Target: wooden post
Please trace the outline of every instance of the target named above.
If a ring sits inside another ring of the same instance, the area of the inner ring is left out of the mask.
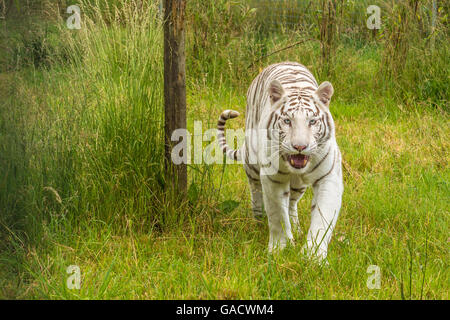
[[[433,0],[432,3],[432,18],[431,37],[431,49],[434,50],[435,44],[435,32],[436,28],[437,12],[437,0]]]
[[[186,0],[164,0],[164,89],[165,111],[165,151],[166,169],[167,177],[166,181],[174,186],[176,191],[185,192],[187,187],[187,168],[185,163],[177,165],[173,164],[171,158],[172,147],[181,141],[171,141],[171,137],[174,130],[179,129],[186,129],[186,97],[185,74],[185,44],[184,27]],[[182,141],[186,144],[186,136]],[[187,154],[182,156],[186,158]]]

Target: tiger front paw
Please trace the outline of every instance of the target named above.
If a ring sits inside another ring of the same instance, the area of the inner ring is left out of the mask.
[[[327,249],[322,246],[317,246],[310,244],[307,243],[302,247],[301,252],[311,260],[319,263],[320,264],[328,264],[328,261],[326,260],[327,254]]]

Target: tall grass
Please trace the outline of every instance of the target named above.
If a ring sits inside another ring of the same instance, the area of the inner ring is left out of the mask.
[[[49,225],[62,233],[76,232],[86,223],[102,221],[118,230],[126,230],[131,227],[145,232],[181,222],[178,209],[168,203],[175,195],[165,194],[162,166],[163,143],[162,131],[163,119],[161,22],[156,6],[133,1],[105,18],[104,11],[86,1],[80,4],[84,13],[82,29],[75,32],[61,27],[59,34],[64,55],[53,55],[50,69],[37,69],[34,63],[28,71],[15,79],[5,96],[10,98],[2,103],[2,131],[9,134],[1,136],[2,155],[1,176],[1,206],[6,211],[1,217],[2,225],[16,226],[35,241],[41,239],[40,225]],[[31,75],[32,86],[21,85],[22,81],[28,82]],[[7,234],[16,230],[6,230]]]
[[[412,100],[430,102],[441,107],[447,111],[449,110],[447,84],[449,76],[445,61],[450,61],[448,39],[449,33],[447,15],[443,12],[443,7],[437,8],[435,25],[433,27],[433,9],[431,1],[416,1],[388,2],[384,3],[383,10],[388,13],[385,18],[386,22],[382,35],[383,54],[380,69],[380,74],[385,83],[390,83],[395,89],[400,100],[408,102]]]
[[[341,71],[347,68],[353,69],[355,61],[359,55],[372,55],[377,68],[369,67],[361,80],[370,83],[367,90],[381,100],[385,96],[395,96],[395,102],[409,107],[420,101],[427,101],[448,111],[448,91],[446,87],[449,74],[444,62],[448,60],[448,7],[443,3],[439,2],[435,27],[432,23],[432,1],[345,1],[334,0],[312,1],[283,1],[267,0],[250,2],[240,1],[217,1],[213,2],[193,1],[189,3],[189,26],[193,32],[188,34],[189,72],[196,75],[195,80],[211,83],[224,81],[238,87],[246,86],[265,65],[282,60],[293,60],[302,62],[315,72],[317,77],[331,79],[348,92],[348,96],[357,96],[361,89],[355,86],[353,76],[347,72],[344,77]],[[370,4],[377,4],[381,10],[381,30],[371,30],[367,28],[366,21],[369,15],[366,11]],[[216,70],[226,70],[225,74]],[[289,46],[299,42],[295,47]],[[431,46],[431,38],[435,44]]]

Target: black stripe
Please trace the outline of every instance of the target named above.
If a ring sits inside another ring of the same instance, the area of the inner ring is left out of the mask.
[[[260,180],[256,178],[254,178],[247,174],[248,179],[252,181],[259,182],[260,182]]]
[[[270,176],[267,176],[267,177],[271,182],[279,184],[282,184],[283,182],[271,179]]]
[[[321,138],[320,136],[320,140],[323,140],[327,132],[328,132],[326,124],[324,118],[326,116],[322,115],[321,119],[320,119],[322,123],[323,127],[323,132]]]
[[[251,164],[247,164],[248,167],[252,170],[258,175],[259,175],[259,170],[258,170]],[[248,161],[248,158],[247,159]]]
[[[307,188],[303,188],[297,189],[292,187],[290,188],[292,192],[293,191],[299,193],[304,193],[306,189]]]
[[[276,113],[275,112],[275,118],[271,120],[273,120],[273,124],[275,125],[278,121],[280,116]]]
[[[254,149],[254,147],[252,143],[251,144],[252,139],[251,139],[253,134],[253,130],[249,132],[251,133],[249,134],[251,134],[249,138],[248,136],[248,141],[249,139],[248,143],[245,144],[247,148],[250,148],[250,150],[254,153],[252,154],[257,154],[257,153]],[[249,153],[248,151],[249,149],[247,149],[248,154]],[[249,147],[248,146],[249,144]]]
[[[273,116],[275,112],[274,110],[270,115],[269,121],[268,121],[266,129],[267,129],[267,138],[270,139],[269,131],[269,127],[272,121]]]
[[[325,138],[324,137],[324,141],[326,141],[330,138],[331,134],[331,127],[330,125],[328,113],[325,113],[326,120],[327,126],[327,134]]]
[[[283,85],[287,85],[299,82],[299,79],[289,79],[292,77],[287,77],[287,79],[282,78],[282,83]]]
[[[253,101],[252,101],[254,105],[256,102],[256,97],[258,90],[257,90],[259,87],[259,81],[258,79],[257,85],[254,90]]]
[[[290,86],[285,88],[287,90],[299,90],[302,88],[299,86]]]
[[[319,167],[327,157],[328,156],[331,149],[331,146],[330,146],[326,154],[316,165],[313,169],[308,172],[308,174],[311,173]]]
[[[260,177],[259,172],[257,175],[256,173],[256,178],[252,176],[252,172],[248,170],[248,166],[244,166],[244,170],[247,176],[253,180],[258,181],[259,181],[259,175]]]
[[[336,155],[336,151],[334,154],[333,164],[329,171],[324,175],[318,179],[313,183],[313,187],[315,187],[319,181],[320,181],[331,173],[335,165]]]

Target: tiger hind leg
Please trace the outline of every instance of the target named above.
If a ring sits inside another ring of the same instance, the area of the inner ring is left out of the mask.
[[[251,177],[248,177],[251,195],[251,200],[253,213],[254,217],[258,219],[262,219],[265,217],[265,213],[263,207],[262,187],[260,181],[255,179]]]
[[[299,188],[293,188],[292,185],[290,190],[289,207],[289,214],[292,226],[292,229],[299,234],[301,233],[300,224],[299,225],[297,204],[304,194],[306,189],[305,187]]]

